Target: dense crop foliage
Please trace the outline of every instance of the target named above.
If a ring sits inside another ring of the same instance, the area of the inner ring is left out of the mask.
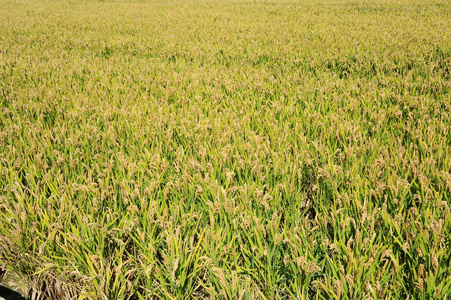
[[[0,265],[23,280],[27,295],[36,299],[179,299],[194,298],[249,299],[309,298],[326,299],[442,299],[451,295],[451,2],[444,0],[402,1],[355,0],[259,1],[230,0],[152,1],[61,1],[1,0],[0,13]]]

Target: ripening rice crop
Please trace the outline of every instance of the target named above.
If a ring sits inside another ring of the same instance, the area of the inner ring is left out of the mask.
[[[444,0],[268,0],[104,1],[82,0],[0,0],[0,265],[30,299],[444,299],[451,296],[451,2]]]

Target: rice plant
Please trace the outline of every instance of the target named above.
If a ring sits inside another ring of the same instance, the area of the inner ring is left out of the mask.
[[[451,297],[451,20],[451,2],[443,0],[302,0],[172,0],[107,0],[1,0],[0,13],[0,268],[21,287],[20,293],[31,299],[444,299]]]

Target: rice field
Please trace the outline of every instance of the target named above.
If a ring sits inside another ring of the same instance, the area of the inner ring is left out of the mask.
[[[28,299],[72,300],[77,299],[451,299],[451,2],[446,0],[128,0],[109,1],[79,0],[0,0],[0,268]]]

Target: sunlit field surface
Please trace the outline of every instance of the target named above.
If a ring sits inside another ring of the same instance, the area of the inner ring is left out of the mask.
[[[357,299],[444,299],[451,296],[451,2],[446,0],[296,0],[78,1],[0,0],[0,265],[20,280],[29,299]]]

